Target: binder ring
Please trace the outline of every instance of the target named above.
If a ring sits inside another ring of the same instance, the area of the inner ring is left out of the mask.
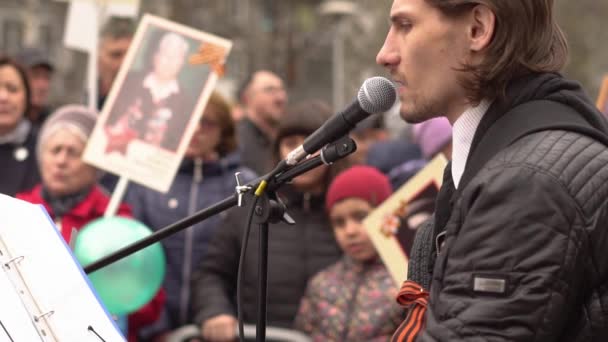
[[[35,316],[34,319],[37,322],[44,317],[48,317],[54,314],[54,310],[50,310],[38,316]]]
[[[6,262],[5,265],[6,267],[10,268],[10,265],[8,264],[14,263],[12,264],[17,264],[25,258],[24,256],[18,256],[16,257],[11,259]]]

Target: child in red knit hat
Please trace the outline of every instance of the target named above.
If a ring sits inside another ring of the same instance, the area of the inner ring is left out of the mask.
[[[339,174],[330,185],[326,197],[326,207],[336,240],[344,253],[342,259],[317,274],[309,283],[295,322],[296,328],[310,335],[314,341],[361,341],[388,340],[404,317],[403,309],[398,306],[395,300],[397,287],[378,255],[362,223],[363,219],[376,207],[389,197],[392,191],[388,178],[376,169],[368,166],[354,166]]]

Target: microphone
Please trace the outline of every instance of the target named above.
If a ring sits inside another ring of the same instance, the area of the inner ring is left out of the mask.
[[[327,144],[331,143],[345,135],[351,130],[360,122],[372,114],[384,112],[390,109],[394,104],[396,100],[396,91],[392,82],[385,78],[381,77],[373,77],[366,80],[361,87],[355,100],[345,109],[333,116],[314,132],[297,148],[290,152],[285,160],[286,165],[292,166],[296,164],[307,156],[317,151]]]

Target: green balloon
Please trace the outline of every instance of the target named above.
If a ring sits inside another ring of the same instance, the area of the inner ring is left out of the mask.
[[[156,294],[160,288],[165,274],[165,257],[160,243],[156,243],[94,272],[88,276],[103,303],[111,314],[122,315],[136,311],[150,301]],[[83,267],[111,253],[116,251],[151,234],[151,230],[141,223],[135,220],[121,217],[111,217],[98,219],[89,223],[78,232],[74,250],[74,254]]]

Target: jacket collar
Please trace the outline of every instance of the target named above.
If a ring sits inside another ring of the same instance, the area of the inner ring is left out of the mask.
[[[346,269],[350,269],[359,272],[363,272],[372,269],[380,267],[385,267],[380,257],[381,256],[377,256],[373,259],[365,262],[360,262],[353,259],[345,254],[343,257],[343,262]]]
[[[13,131],[0,137],[0,144],[5,144],[20,145],[24,143],[27,139],[32,127],[31,123],[27,120],[23,119],[17,125]]]
[[[325,193],[318,194],[314,194],[297,191],[292,185],[287,184],[281,188],[278,192],[281,198],[287,206],[288,208],[292,207],[296,207],[302,209],[306,211],[319,211],[323,212],[325,204]]]
[[[202,166],[203,176],[206,177],[221,175],[227,172],[232,172],[240,166],[241,160],[240,156],[238,152],[234,152],[225,156],[218,160],[214,161],[203,161]],[[188,174],[194,174],[195,164],[194,159],[188,158],[184,158],[181,163],[179,169],[179,173]]]
[[[527,102],[544,99],[561,103],[571,107],[578,112],[593,126],[604,132],[608,132],[608,123],[592,102],[584,91],[581,85],[577,82],[565,79],[559,73],[532,73],[514,80],[507,86],[505,99],[496,99],[492,104],[480,122],[475,134],[468,157],[468,161],[479,143],[485,132],[500,118],[507,112],[514,107]]]
[[[267,146],[271,146],[272,140],[250,119],[245,116],[237,125],[237,131],[239,131],[239,135],[246,135],[254,139],[261,145]]]
[[[106,196],[104,194],[98,186],[94,186],[87,196],[69,212],[70,216],[85,219],[89,218],[93,216],[93,214],[98,214],[97,209],[99,205],[98,201]],[[27,200],[35,203],[42,204],[50,215],[54,217],[55,216],[52,210],[47,202],[43,199],[42,194],[42,185],[37,185],[32,192],[32,198]]]

